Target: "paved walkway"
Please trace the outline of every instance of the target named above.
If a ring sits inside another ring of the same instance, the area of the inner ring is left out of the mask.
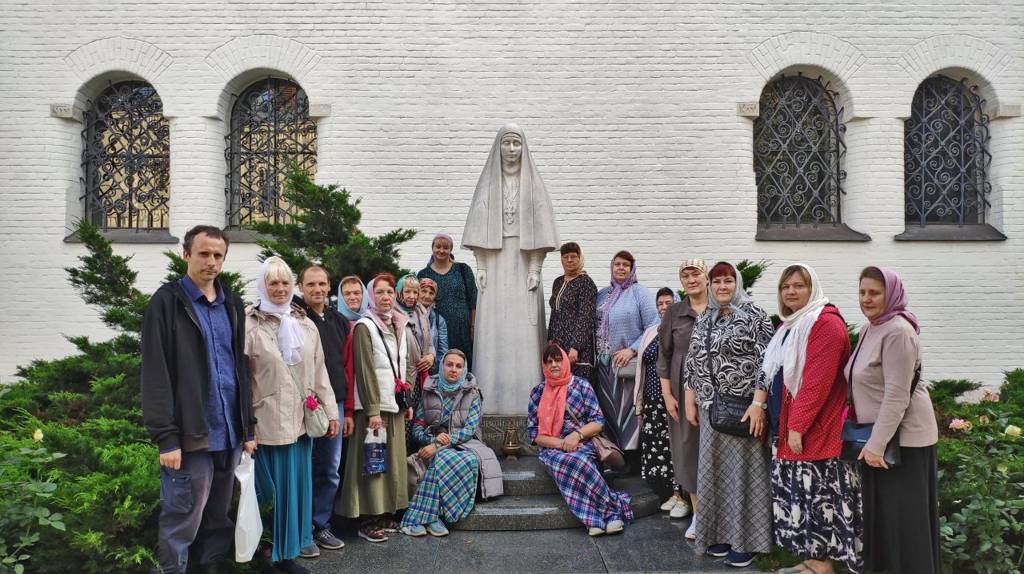
[[[449,574],[463,573],[486,574],[536,573],[553,574],[568,572],[590,573],[635,572],[711,572],[716,573],[754,571],[729,567],[719,559],[695,556],[691,544],[682,537],[689,520],[672,520],[663,514],[638,519],[619,535],[590,538],[582,528],[573,529],[515,532],[452,531],[451,535],[440,539],[431,537],[413,538],[400,534],[392,535],[388,542],[373,544],[356,537],[354,531],[342,533],[347,547],[339,551],[323,551],[319,559],[301,562],[318,574],[357,572],[361,574],[406,572],[418,574]]]

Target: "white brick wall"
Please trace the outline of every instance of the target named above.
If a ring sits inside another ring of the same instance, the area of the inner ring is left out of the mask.
[[[18,364],[68,353],[62,334],[107,334],[68,285],[64,270],[84,249],[61,241],[78,214],[80,123],[49,116],[50,103],[83,104],[109,81],[139,76],[159,89],[171,127],[171,232],[179,237],[193,224],[223,222],[224,140],[231,95],[269,72],[291,76],[306,88],[311,104],[326,115],[319,120],[319,181],[340,183],[363,199],[364,229],[375,234],[399,225],[423,231],[403,252],[403,264],[417,270],[426,259],[430,235],[439,229],[459,235],[477,177],[496,129],[510,119],[523,125],[554,202],[563,240],[580,241],[596,281],[607,281],[606,263],[613,251],[628,247],[638,256],[640,279],[647,287],[674,286],[677,263],[686,257],[771,259],[775,264],[755,290],[759,303],[773,309],[772,284],[785,263],[798,260],[814,265],[848,320],[861,322],[855,296],[857,271],[872,262],[900,269],[923,327],[927,377],[966,377],[996,384],[1003,370],[1024,366],[1022,237],[1024,233],[1024,120],[1018,114],[1024,99],[1024,5],[1019,2],[947,2],[889,5],[845,1],[817,3],[519,1],[242,3],[90,1],[55,6],[2,0],[0,15],[0,264],[4,312],[0,321],[0,378],[9,378]],[[752,120],[736,115],[736,103],[756,101],[767,79],[794,68],[824,75],[838,91],[848,120],[844,217],[850,226],[873,237],[869,243],[771,243],[754,241],[756,206],[751,158]],[[897,243],[891,238],[902,231],[902,125],[918,82],[931,74],[950,67],[968,71],[988,99],[991,122],[992,222],[1010,238],[1001,243]],[[118,245],[117,252],[134,254],[143,289],[154,290],[165,271],[164,246]],[[226,266],[251,274],[256,268],[254,245],[236,245]],[[545,264],[547,283],[559,273],[556,257]]]

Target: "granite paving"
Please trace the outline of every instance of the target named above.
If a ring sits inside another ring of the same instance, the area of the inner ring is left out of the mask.
[[[703,572],[707,573],[752,572],[754,568],[738,569],[727,566],[720,559],[696,556],[691,543],[682,536],[690,519],[673,520],[663,513],[639,519],[627,526],[623,534],[591,538],[583,528],[528,531],[454,531],[445,538],[413,538],[400,534],[392,535],[387,542],[374,544],[357,537],[354,530],[335,528],[347,545],[339,551],[322,551],[321,558],[301,561],[316,574],[357,572],[361,574],[407,572],[419,574],[497,573],[538,573]]]

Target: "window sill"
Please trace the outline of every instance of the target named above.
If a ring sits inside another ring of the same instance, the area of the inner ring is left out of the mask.
[[[759,223],[755,237],[756,241],[830,241],[867,242],[872,240],[869,235],[855,231],[845,224],[831,225],[827,224],[818,226],[806,225],[796,226],[792,225],[786,226],[777,225],[769,226]]]
[[[907,227],[904,232],[893,237],[895,241],[1005,241],[1007,237],[989,224],[956,226],[956,225],[933,224],[923,227],[915,225]]]
[[[249,243],[256,243],[262,240],[270,240],[272,237],[250,229],[240,228],[230,228],[225,230],[226,235],[231,243],[238,243],[242,244]]]
[[[142,230],[124,229],[115,229],[113,230],[104,230],[100,232],[104,237],[113,243],[122,244],[177,244],[180,242],[179,238],[172,236],[167,229]],[[66,243],[82,243],[77,231],[67,236],[62,240]]]

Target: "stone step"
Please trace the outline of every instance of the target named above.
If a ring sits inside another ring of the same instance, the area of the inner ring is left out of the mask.
[[[454,526],[457,530],[482,531],[511,531],[577,528],[582,525],[569,510],[545,468],[536,457],[524,456],[514,460],[501,460],[505,478],[505,496],[490,502],[478,502],[469,516]],[[636,518],[658,513],[661,501],[638,476],[613,480],[612,487],[631,493],[631,507]]]
[[[501,462],[503,472],[504,490],[506,496],[521,496],[551,494],[559,494],[557,486],[537,457],[533,456],[522,456],[515,460],[506,459]]]

